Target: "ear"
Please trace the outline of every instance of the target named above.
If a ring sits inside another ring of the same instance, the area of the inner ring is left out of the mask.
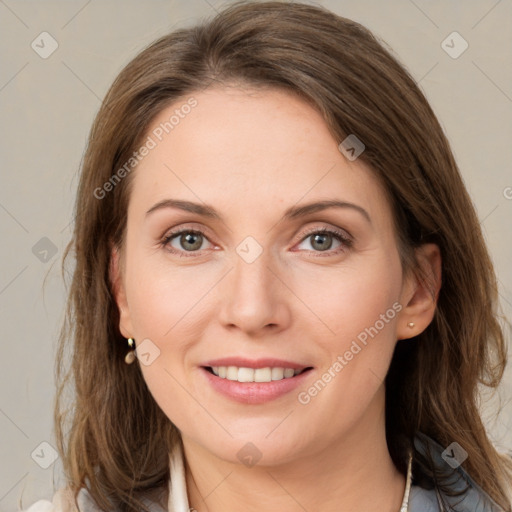
[[[133,326],[132,325],[129,310],[123,278],[123,264],[120,252],[117,246],[111,243],[111,255],[109,269],[109,275],[114,297],[119,310],[119,329],[121,333],[126,339],[134,336]]]
[[[435,243],[421,245],[416,251],[416,257],[421,270],[421,277],[415,276],[412,272],[405,280],[400,301],[403,307],[398,318],[397,335],[397,340],[411,338],[423,332],[431,322],[434,316],[442,280],[442,265],[440,249]],[[413,323],[413,327],[408,326]]]

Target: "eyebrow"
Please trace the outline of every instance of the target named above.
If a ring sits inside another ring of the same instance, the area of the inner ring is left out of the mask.
[[[291,220],[302,217],[320,211],[331,208],[349,208],[358,212],[371,224],[372,222],[370,216],[366,210],[360,206],[350,202],[335,200],[325,200],[307,204],[300,206],[294,206],[287,209],[283,216],[283,220]],[[221,216],[211,205],[197,203],[189,201],[173,199],[164,199],[151,207],[146,213],[147,218],[151,213],[161,209],[170,208],[175,208],[200,215],[211,219],[222,220]]]

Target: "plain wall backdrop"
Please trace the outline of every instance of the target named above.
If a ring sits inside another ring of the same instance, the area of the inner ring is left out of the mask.
[[[71,235],[73,206],[80,163],[92,121],[111,82],[132,57],[153,40],[177,28],[192,25],[200,19],[214,15],[226,2],[210,0],[120,0],[42,1],[0,0],[0,51],[1,165],[0,208],[1,244],[0,297],[1,318],[0,473],[0,511],[15,511],[22,491],[25,508],[37,499],[50,498],[63,483],[60,459],[53,460],[54,355],[65,304],[65,290],[60,274],[62,252]],[[511,152],[512,126],[512,2],[508,0],[342,0],[315,2],[368,27],[388,44],[422,88],[447,134],[468,189],[474,201],[497,272],[503,314],[512,319],[512,156]],[[508,369],[500,391],[503,412],[497,419],[492,415],[498,402],[483,395],[482,407],[489,433],[500,451],[512,451],[512,371]]]

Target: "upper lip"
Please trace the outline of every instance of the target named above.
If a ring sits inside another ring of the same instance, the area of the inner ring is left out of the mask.
[[[311,365],[306,365],[291,361],[274,358],[267,358],[251,359],[240,357],[226,357],[208,361],[201,366],[207,367],[232,366],[250,368],[256,369],[260,368],[273,367],[290,368],[296,370],[302,370],[311,367]]]

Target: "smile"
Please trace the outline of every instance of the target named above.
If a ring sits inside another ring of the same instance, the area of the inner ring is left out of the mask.
[[[208,362],[200,367],[207,384],[212,390],[231,401],[252,405],[261,404],[289,396],[291,392],[298,387],[305,384],[306,380],[313,371],[315,367],[307,366],[292,362],[269,358],[256,361],[240,358],[225,358]]]

